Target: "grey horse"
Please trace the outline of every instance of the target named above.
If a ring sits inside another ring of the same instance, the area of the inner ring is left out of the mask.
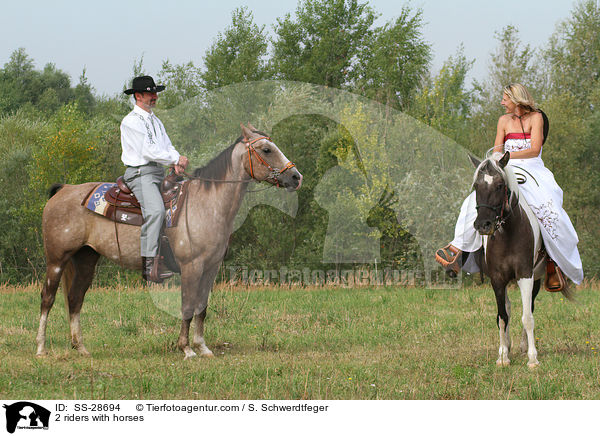
[[[192,344],[202,356],[214,356],[204,340],[204,322],[209,297],[220,263],[224,257],[236,214],[251,180],[265,181],[291,191],[300,189],[303,176],[268,137],[248,123],[248,127],[241,125],[242,134],[236,142],[222,152],[204,167],[195,170],[193,179],[188,182],[187,195],[180,217],[178,226],[165,230],[181,270],[182,324],[177,344],[188,359],[197,355],[189,344],[189,332],[191,321],[195,318],[195,330]],[[41,312],[37,340],[37,356],[46,355],[46,329],[49,314],[62,276],[69,316],[72,346],[82,354],[89,355],[83,343],[80,321],[80,313],[85,294],[92,282],[97,261],[101,255],[130,269],[141,269],[140,244],[140,227],[117,223],[118,243],[115,232],[115,223],[90,211],[81,205],[84,198],[96,184],[88,183],[79,185],[63,185],[56,189],[44,208],[42,222],[43,237],[46,262],[46,277],[41,294]]]

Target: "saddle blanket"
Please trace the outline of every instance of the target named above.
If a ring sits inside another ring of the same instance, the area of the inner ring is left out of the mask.
[[[106,195],[112,190],[111,194],[116,191],[118,194],[118,188],[116,183],[100,183],[93,188],[81,204],[91,211],[117,222],[127,224],[139,226],[143,225],[143,219],[141,210],[135,197],[131,196],[130,201],[122,201],[120,193],[118,201],[111,195]],[[166,216],[165,219],[165,224],[167,228],[176,227],[180,210],[179,204],[183,205],[183,200],[185,189],[181,188],[173,198],[165,203]]]

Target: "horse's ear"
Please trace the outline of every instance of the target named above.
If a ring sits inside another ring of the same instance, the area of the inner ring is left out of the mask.
[[[506,151],[504,155],[502,157],[498,162],[499,166],[503,169],[507,164],[510,158],[510,152],[508,151]]]
[[[251,123],[248,122],[247,125],[249,129],[253,131],[257,131],[258,129],[254,127]]]
[[[250,139],[251,134],[252,136],[252,131],[245,126],[241,123],[240,125],[242,130],[242,135],[244,139],[244,141],[248,142]]]
[[[481,163],[481,161],[475,157],[470,154],[468,155],[470,160],[476,169],[477,168],[478,168]]]

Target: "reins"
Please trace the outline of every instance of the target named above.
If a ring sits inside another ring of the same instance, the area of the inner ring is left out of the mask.
[[[193,176],[183,171],[183,174],[191,180],[197,180],[220,183],[250,183],[251,180],[260,181],[260,180],[255,179],[252,161],[252,154],[264,165],[270,170],[270,174],[265,180],[273,179],[278,188],[279,184],[278,176],[287,170],[296,166],[290,160],[283,169],[279,170],[274,168],[259,155],[253,145],[253,144],[262,139],[272,140],[267,136],[261,136],[251,141],[245,142],[247,149],[248,159],[250,170],[250,180],[226,180],[205,178],[200,176]],[[189,194],[185,199],[185,212],[186,230],[191,253],[193,253],[193,242],[190,233],[189,220],[188,222]],[[262,190],[253,191],[257,192]]]

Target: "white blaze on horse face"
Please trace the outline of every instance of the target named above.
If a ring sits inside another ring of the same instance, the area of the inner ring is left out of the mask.
[[[268,144],[270,145],[273,150],[273,151],[277,151],[283,158],[284,162],[282,166],[282,168],[286,166],[290,162],[282,151],[272,142],[267,140]]]
[[[489,185],[491,185],[493,181],[493,176],[486,174],[484,176],[484,181]]]

